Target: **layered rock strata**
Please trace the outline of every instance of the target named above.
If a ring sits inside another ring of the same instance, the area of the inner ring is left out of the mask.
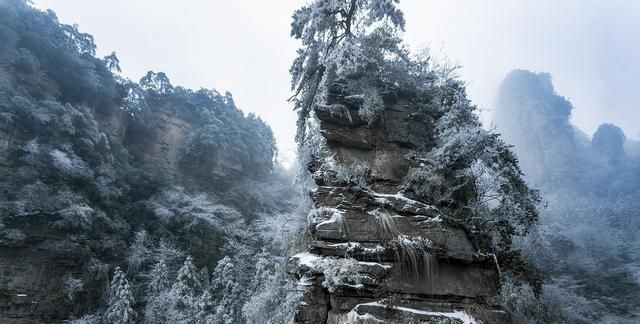
[[[400,100],[387,100],[383,110],[373,124],[368,124],[360,116],[362,99],[334,92],[327,105],[315,107],[315,114],[320,122],[320,133],[326,139],[328,154],[311,162],[308,167],[318,187],[310,193],[315,206],[308,217],[311,240],[308,252],[293,256],[290,265],[305,293],[296,313],[296,322],[302,323],[511,323],[508,314],[494,306],[499,289],[499,269],[492,256],[478,246],[479,240],[468,235],[463,228],[433,206],[417,200],[403,190],[415,165],[406,156],[418,148],[426,150],[433,146],[433,123],[438,114],[426,112]]]

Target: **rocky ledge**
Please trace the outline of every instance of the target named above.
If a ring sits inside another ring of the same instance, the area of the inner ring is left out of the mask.
[[[388,102],[373,123],[367,123],[359,114],[360,98],[333,93],[327,104],[315,107],[315,113],[320,122],[320,133],[326,139],[328,154],[316,158],[308,167],[318,187],[310,193],[315,206],[308,216],[310,237],[309,251],[294,256],[290,262],[290,272],[295,275],[304,294],[296,315],[296,322],[302,323],[511,323],[510,315],[498,308],[496,298],[499,293],[499,268],[493,255],[486,253],[481,240],[466,233],[463,227],[433,206],[417,200],[408,193],[402,193],[413,165],[406,155],[416,148],[428,149],[433,146],[432,133],[434,116],[398,100]]]

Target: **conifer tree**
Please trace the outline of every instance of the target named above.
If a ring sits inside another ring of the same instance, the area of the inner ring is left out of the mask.
[[[149,275],[150,279],[148,286],[148,290],[150,294],[157,294],[164,291],[169,289],[171,286],[168,269],[165,260],[160,259],[154,266]]]
[[[213,298],[211,294],[208,290],[205,290],[203,294],[199,298],[197,307],[198,311],[196,315],[196,320],[198,324],[207,324],[214,323],[215,304],[214,303]]]
[[[199,275],[199,279],[203,288],[204,286],[206,291],[206,287],[209,287],[210,283],[210,279],[208,269],[205,267],[204,267],[200,270]]]
[[[118,324],[125,324],[134,323],[134,318],[135,313],[133,309],[134,299],[127,279],[119,267],[116,267],[113,278],[111,282],[110,289],[111,293],[109,302],[109,306],[106,312],[106,317],[109,323]]]
[[[160,72],[156,73],[152,71],[148,71],[146,75],[140,80],[139,84],[144,90],[153,92],[161,95],[165,95],[170,93],[173,89],[169,79],[164,72]]]
[[[212,276],[212,289],[217,298],[217,303],[215,315],[215,323],[237,323],[242,321],[241,303],[238,303],[242,296],[242,290],[238,283],[237,269],[231,258],[226,255],[217,265]]]
[[[176,280],[172,287],[172,290],[176,295],[179,305],[185,307],[191,307],[195,306],[196,299],[202,290],[202,284],[200,281],[199,274],[196,267],[194,266],[192,257],[188,255],[183,265],[178,272]]]
[[[292,79],[291,84],[294,94],[290,100],[295,103],[295,108],[298,112],[298,130],[296,139],[301,146],[305,143],[306,123],[310,112],[315,104],[323,104],[325,91],[337,80],[350,82],[349,87],[363,95],[366,108],[363,112],[371,113],[380,108],[382,99],[376,85],[387,78],[391,69],[380,66],[392,67],[389,63],[401,65],[406,61],[407,51],[402,48],[398,32],[404,29],[405,22],[403,14],[397,7],[398,0],[316,0],[295,11],[291,27],[291,35],[301,41],[301,47],[290,69]],[[390,58],[398,60],[390,63]]]

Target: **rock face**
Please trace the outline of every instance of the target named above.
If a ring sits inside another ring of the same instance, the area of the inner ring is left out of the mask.
[[[52,323],[59,319],[66,318],[69,313],[79,310],[95,308],[100,302],[99,296],[103,287],[96,286],[97,291],[92,291],[80,286],[75,295],[68,294],[69,290],[64,286],[71,280],[83,277],[83,266],[88,264],[89,258],[85,251],[75,246],[68,246],[60,248],[62,233],[57,233],[47,230],[51,220],[44,217],[13,225],[21,230],[14,232],[21,236],[11,241],[4,238],[0,239],[0,323]]]
[[[572,107],[571,103],[555,92],[550,73],[535,73],[524,70],[514,70],[507,75],[500,86],[496,99],[496,108],[494,116],[499,132],[505,141],[514,146],[514,151],[518,156],[519,164],[526,174],[529,181],[538,186],[555,186],[560,185],[576,177],[581,178],[584,171],[579,171],[585,157],[580,157],[579,149],[580,135],[570,123],[570,119]]]
[[[359,117],[360,100],[334,92],[330,97],[328,105],[315,107],[315,113],[320,122],[320,130],[328,145],[329,157],[317,157],[308,167],[318,187],[310,193],[315,206],[309,215],[310,251],[292,257],[290,267],[306,291],[295,316],[298,323],[412,323],[447,320],[451,323],[511,323],[508,314],[497,308],[495,300],[499,292],[499,270],[492,255],[481,252],[480,239],[471,237],[458,225],[435,207],[413,199],[410,193],[401,192],[414,165],[405,156],[415,148],[428,149],[434,145],[432,132],[434,117],[398,100],[387,101],[383,111],[373,124],[368,125]]]

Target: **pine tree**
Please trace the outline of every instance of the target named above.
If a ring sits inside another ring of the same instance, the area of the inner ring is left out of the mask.
[[[139,84],[144,90],[154,92],[158,94],[165,95],[170,93],[173,89],[169,79],[164,72],[160,72],[156,73],[152,71],[148,71],[146,75],[140,80]]]
[[[179,271],[177,276],[176,281],[172,287],[172,290],[176,295],[179,305],[185,307],[191,307],[195,306],[196,299],[202,290],[202,284],[200,281],[199,274],[196,267],[194,266],[192,257],[188,256]]]
[[[154,295],[169,289],[171,286],[168,269],[165,261],[161,259],[154,266],[149,275],[150,279],[148,286],[148,290],[150,294]]]
[[[116,73],[120,73],[121,69],[119,65],[120,61],[117,57],[115,52],[113,52],[109,55],[104,57],[104,62],[106,66],[111,72]]]
[[[217,265],[212,276],[212,289],[217,297],[217,305],[215,315],[216,323],[225,323],[223,324],[237,323],[242,321],[241,303],[237,302],[241,299],[242,291],[238,283],[237,269],[231,258],[226,255]]]
[[[211,294],[207,289],[200,297],[198,301],[198,306],[197,304],[198,311],[196,317],[198,324],[209,324],[214,322],[213,316],[215,312],[215,305]]]
[[[291,85],[295,93],[291,99],[295,104],[295,108],[298,112],[298,130],[296,139],[300,145],[304,145],[307,119],[314,104],[323,104],[325,91],[337,80],[347,81],[352,94],[358,93],[365,98],[365,111],[372,113],[381,107],[382,97],[374,85],[390,81],[397,81],[403,79],[387,80],[393,70],[407,62],[408,53],[402,47],[398,32],[404,29],[405,22],[403,14],[397,7],[398,0],[315,0],[294,12],[291,33],[293,37],[301,41],[301,47],[290,69],[292,80]],[[393,68],[381,68],[382,65]]]
[[[210,279],[208,269],[205,267],[204,267],[200,270],[199,275],[199,279],[203,287],[208,287],[210,284]]]
[[[116,267],[113,279],[110,286],[111,296],[110,294],[109,306],[106,312],[106,317],[110,323],[117,324],[125,324],[134,323],[133,317],[136,315],[132,307],[134,303],[134,299],[127,279],[119,267]]]

